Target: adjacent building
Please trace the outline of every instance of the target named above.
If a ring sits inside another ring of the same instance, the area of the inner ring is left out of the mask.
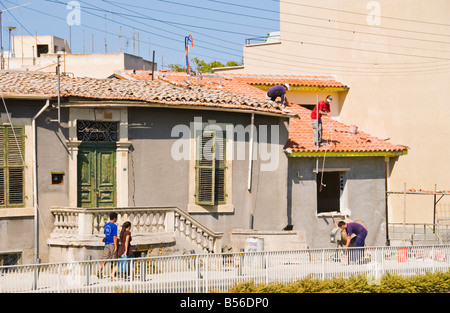
[[[407,156],[399,158],[394,167],[389,167],[390,178],[387,190],[398,193],[389,196],[389,222],[405,223],[436,224],[450,217],[448,202],[450,198],[445,197],[437,203],[432,191],[439,193],[450,188],[450,181],[445,173],[450,171],[449,164],[446,160],[449,143],[450,127],[445,118],[449,113],[450,107],[442,104],[450,77],[449,63],[450,51],[448,18],[450,10],[450,2],[443,0],[434,1],[432,5],[425,0],[377,1],[344,1],[326,0],[311,4],[281,0],[280,5],[280,27],[278,36],[264,42],[249,41],[244,47],[243,67],[216,69],[216,73],[259,75],[330,76],[350,87],[347,92],[341,92],[332,113],[335,120],[351,125],[356,125],[359,129],[391,142],[400,143],[410,148]],[[426,190],[430,193],[424,196],[408,195],[405,201],[400,193],[406,190]],[[297,103],[310,105],[316,102],[314,96]]]

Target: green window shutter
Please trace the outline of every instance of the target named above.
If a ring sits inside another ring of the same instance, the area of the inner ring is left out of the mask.
[[[8,154],[7,159],[8,157],[8,166],[23,166],[22,155],[23,157],[23,149],[24,143],[23,145],[24,138],[23,133],[23,129],[14,127],[14,129],[10,127],[7,129],[8,137],[7,148]]]
[[[225,174],[226,168],[226,132],[221,132],[221,136],[216,136],[215,145],[216,143],[216,149],[215,172],[215,198],[217,204],[226,204],[226,178]]]
[[[4,206],[6,204],[5,181],[4,168],[0,168],[0,206]]]
[[[196,203],[200,205],[206,205],[223,204],[226,202],[225,191],[225,178],[226,162],[225,158],[226,152],[226,141],[225,132],[218,134],[213,131],[206,131],[197,133],[196,174]]]
[[[4,150],[5,152],[5,146],[6,142],[4,138],[5,130],[5,128],[0,128],[0,206],[2,206],[6,204],[6,192],[5,183],[6,185],[5,176],[5,171],[4,167],[6,162],[5,161],[5,155]]]
[[[215,132],[204,132],[199,132],[197,136],[197,146],[196,169],[197,174],[196,181],[197,189],[196,196],[196,203],[203,205],[214,205],[214,152],[215,146],[214,144]]]
[[[24,203],[24,166],[22,158],[24,154],[24,127],[0,127],[0,206],[22,206]]]

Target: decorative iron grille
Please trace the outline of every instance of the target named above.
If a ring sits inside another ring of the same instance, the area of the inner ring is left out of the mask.
[[[77,121],[77,136],[78,140],[82,141],[107,142],[116,142],[118,139],[118,122],[108,122],[86,121]]]

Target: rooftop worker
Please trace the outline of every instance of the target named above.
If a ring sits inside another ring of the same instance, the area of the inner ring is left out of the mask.
[[[281,97],[281,104],[284,106],[288,105],[289,107],[291,104],[286,97],[286,90],[290,90],[290,86],[287,83],[283,85],[277,85],[273,87],[268,90],[266,99],[270,100],[275,101],[277,97]]]
[[[347,233],[347,237],[346,248],[350,245],[351,237],[354,233],[356,236],[356,240],[354,246],[357,247],[364,247],[365,243],[366,235],[367,237],[368,232],[364,226],[358,223],[354,222],[346,223],[345,221],[341,221],[338,223],[338,227],[343,230],[345,229]],[[359,261],[362,256],[363,256],[360,249],[356,249],[355,252],[356,260]]]
[[[322,125],[322,121],[321,119],[322,115],[330,116],[330,104],[332,100],[333,100],[331,95],[328,95],[325,100],[320,101],[314,108],[311,114],[312,125],[314,137],[314,142],[317,147],[321,146],[322,144],[322,134],[323,130]],[[317,107],[319,111],[318,118],[317,120]]]

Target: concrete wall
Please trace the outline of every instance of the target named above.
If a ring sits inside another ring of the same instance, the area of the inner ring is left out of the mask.
[[[33,134],[31,125],[32,119],[45,104],[45,101],[13,100],[9,99],[5,99],[6,106],[11,116],[11,121],[14,126],[24,126],[25,134],[25,146],[22,153],[26,166],[24,170],[24,207],[4,207],[0,208],[0,242],[0,254],[17,253],[22,254],[22,263],[31,263],[34,259],[34,222],[35,210],[33,204],[33,168],[32,164],[33,146],[32,140]],[[46,144],[52,144],[44,147],[50,155],[53,150],[48,147],[55,147],[55,143],[48,133],[40,138],[49,139]],[[0,109],[2,116],[1,123],[4,125],[10,125],[10,121],[5,114],[5,109],[2,105]],[[46,242],[44,228],[40,222],[42,245],[45,249]],[[49,180],[41,182],[43,186],[49,184]],[[49,224],[47,221],[46,226],[52,226],[53,221]],[[52,228],[46,228],[47,232]],[[52,162],[51,158],[46,160]],[[49,163],[45,167],[51,164]]]
[[[383,157],[360,157],[338,158],[327,157],[323,168],[323,159],[319,157],[319,172],[333,170],[344,171],[344,188],[340,200],[341,212],[349,214],[348,218],[355,220],[361,219],[367,224],[369,233],[365,244],[369,246],[386,245],[385,182],[385,163]],[[344,215],[334,217],[330,214],[317,215],[317,207],[316,158],[289,158],[288,197],[287,213],[290,224],[294,225],[293,229],[305,231],[309,248],[336,247],[336,244],[330,244],[330,233],[335,226],[335,222],[343,219]]]
[[[61,68],[61,72],[71,73],[77,77],[107,78],[112,75],[115,71],[128,70],[151,70],[152,62],[144,59],[141,57],[124,53],[84,53],[72,54],[61,54],[60,60]],[[5,65],[5,69],[35,71],[41,71],[55,73],[57,61],[57,54],[50,52],[47,54],[43,54],[38,58],[33,59],[29,57],[21,58],[16,54],[16,58],[9,58],[4,60]],[[155,70],[157,70],[157,65],[155,61]]]
[[[255,154],[257,158],[253,163],[251,191],[247,191],[249,159],[248,150],[249,135],[245,140],[245,159],[238,159],[236,153],[231,165],[232,171],[230,199],[234,210],[221,213],[206,207],[203,212],[199,210],[193,212],[189,210],[190,198],[189,189],[195,182],[190,174],[193,164],[188,160],[174,160],[171,156],[171,148],[179,137],[171,138],[171,131],[175,125],[184,125],[189,128],[194,118],[202,118],[203,122],[212,122],[218,125],[232,124],[247,127],[251,120],[251,115],[220,112],[213,112],[186,110],[160,109],[141,109],[129,108],[129,140],[134,144],[130,154],[129,193],[130,206],[176,206],[188,212],[203,224],[214,231],[224,233],[224,244],[227,245],[228,229],[233,228],[248,228],[250,224],[250,213],[254,216],[253,225],[254,229],[273,230],[281,230],[286,224],[286,205],[285,196],[286,192],[287,158],[282,149],[287,139],[286,119],[255,115],[255,125],[259,131],[261,125],[276,125],[279,130],[278,144],[274,144],[270,149],[275,149],[279,164],[272,171],[261,171],[261,166],[268,163],[257,154],[261,145],[255,144]],[[233,147],[236,152],[240,143],[235,134]]]
[[[447,90],[450,77],[448,62],[450,47],[448,43],[448,25],[450,2],[445,0],[428,1],[422,0],[401,0],[397,1],[383,0],[374,1],[320,0],[311,7],[290,1],[280,1],[280,21],[281,43],[244,46],[244,69],[239,69],[235,73],[298,75],[335,75],[338,80],[351,87],[341,108],[339,120],[344,123],[357,125],[360,130],[381,138],[390,138],[390,142],[410,147],[408,155],[401,158],[391,170],[389,190],[402,191],[405,182],[408,188],[434,190],[436,184],[438,190],[450,190],[450,181],[445,173],[450,172],[450,165],[447,161],[447,153],[450,142],[450,128],[446,118],[450,113],[450,106],[440,106],[443,100],[443,90]],[[431,197],[415,197],[408,201],[406,222],[431,223],[433,218],[433,201]],[[402,222],[404,216],[402,199],[392,196],[390,200],[390,222]],[[438,216],[447,217],[449,199],[443,198],[438,207],[446,208],[447,212],[438,212]]]
[[[37,45],[48,45],[48,53],[55,53],[59,51],[66,51],[66,53],[71,53],[70,48],[66,40],[64,39],[53,36],[19,36],[17,35],[12,37],[11,49],[14,53],[16,58],[22,59],[22,57],[27,58],[37,58]],[[4,46],[4,50],[8,50],[8,46]]]
[[[251,119],[251,114],[169,109],[142,108],[102,109],[62,108],[61,113],[61,123],[50,122],[57,119],[57,109],[47,109],[37,120],[37,172],[39,215],[38,223],[39,239],[39,256],[44,263],[49,260],[50,247],[47,243],[54,226],[54,220],[50,207],[76,207],[77,186],[76,169],[77,160],[73,143],[77,118],[83,119],[112,120],[120,122],[119,140],[117,154],[117,176],[118,206],[175,206],[188,212],[211,230],[224,233],[223,243],[228,247],[228,230],[232,228],[249,228],[250,214],[254,214],[254,228],[264,230],[281,230],[286,224],[287,157],[282,149],[288,137],[287,119],[256,115],[254,120],[256,128],[251,190],[248,191],[249,133],[241,140],[237,134],[232,134],[231,143],[236,154],[242,142],[245,150],[243,159],[233,158],[228,169],[231,178],[227,182],[230,188],[227,203],[233,209],[223,212],[206,207],[194,212],[188,211],[192,196],[190,191],[195,182],[192,163],[190,159],[176,160],[173,156],[171,147],[180,140],[178,133],[171,134],[174,127],[184,124],[188,130],[195,118],[201,118],[205,124],[249,126]],[[46,101],[7,101],[16,125],[27,125],[26,162],[29,173],[26,177],[26,208],[0,208],[0,234],[4,240],[0,241],[0,253],[22,252],[24,264],[33,262],[34,236],[33,180],[31,119],[44,105]],[[260,170],[271,163],[260,152],[260,128],[269,125],[268,142],[276,142],[267,147],[271,157],[277,160],[276,166],[270,171]],[[60,185],[51,185],[52,172],[63,173],[65,181]],[[74,251],[68,258],[76,259],[78,253]],[[276,126],[277,132],[270,132],[272,125]],[[189,150],[193,137],[186,142]]]

